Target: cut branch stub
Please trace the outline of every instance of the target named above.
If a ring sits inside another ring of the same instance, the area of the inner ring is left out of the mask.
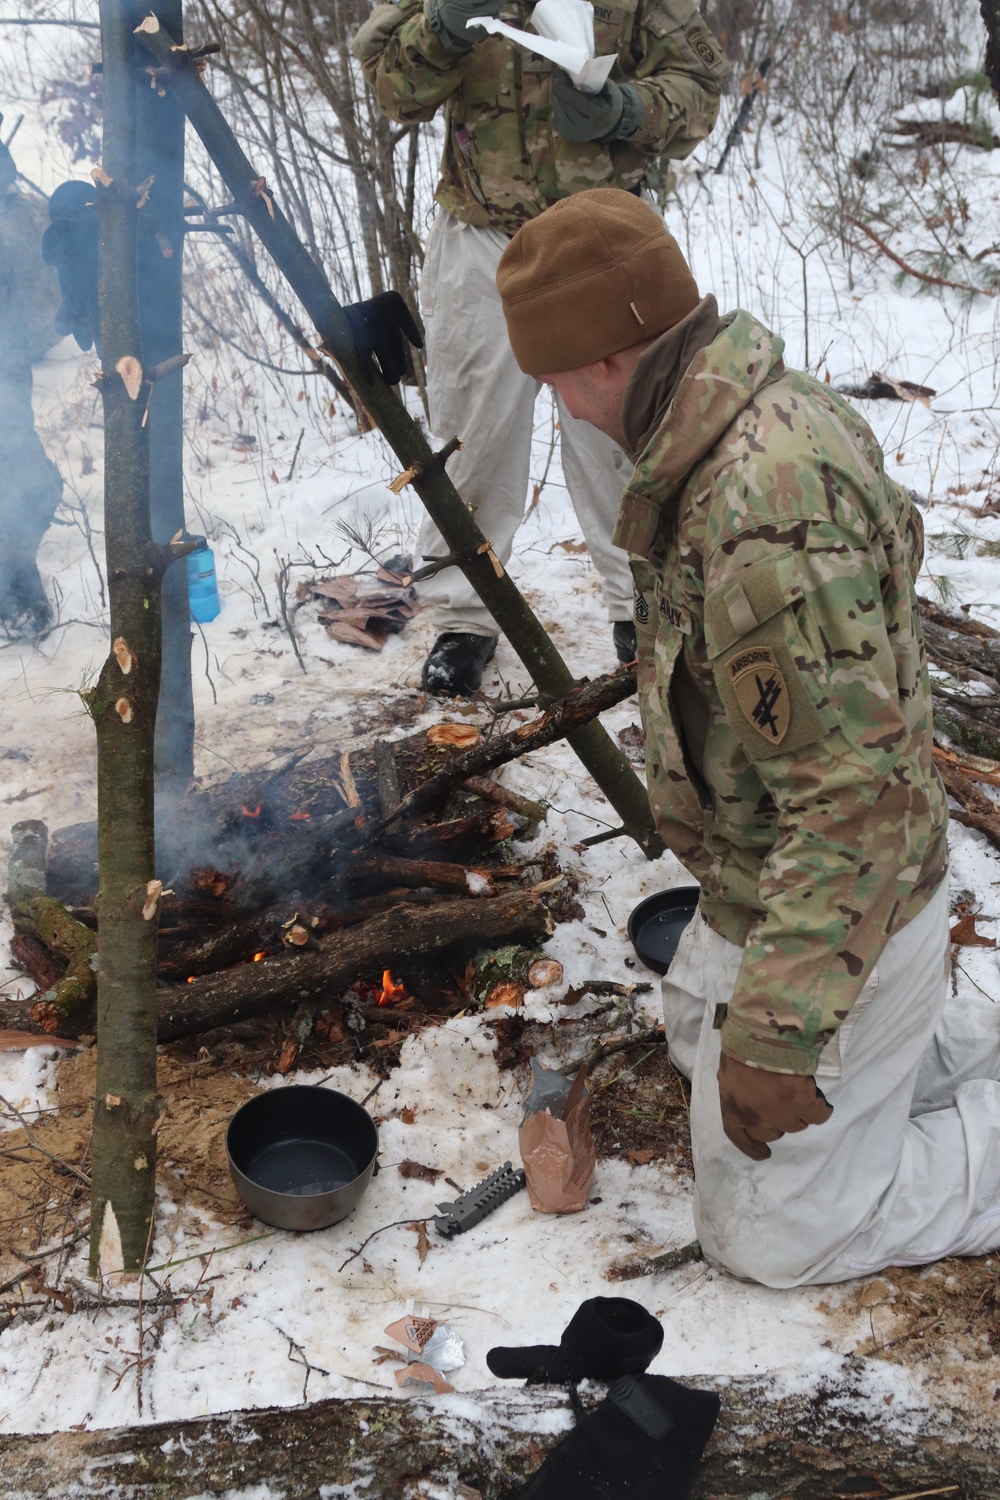
[[[137,660],[124,638],[120,636],[113,641],[112,650],[123,675],[129,675],[136,664]]]
[[[116,362],[115,370],[120,375],[130,399],[134,401],[138,398],[141,389],[143,378],[143,369],[141,363],[135,356],[125,355]]]

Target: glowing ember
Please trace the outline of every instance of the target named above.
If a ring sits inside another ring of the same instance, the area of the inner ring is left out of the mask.
[[[267,955],[266,950],[264,951],[260,951],[253,954],[253,962],[259,962],[265,959]]]
[[[262,805],[259,801],[252,809],[245,804],[241,804],[241,810],[244,816],[255,819],[260,817]]]
[[[403,999],[406,994],[405,984],[394,982],[390,969],[386,969],[383,974],[382,987],[376,1000],[379,1006],[395,1003]]]
[[[297,821],[308,820],[311,818],[311,814],[305,810],[300,810],[289,815],[289,821]]]

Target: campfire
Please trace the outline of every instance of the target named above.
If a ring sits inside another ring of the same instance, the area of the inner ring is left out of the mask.
[[[297,756],[276,772],[238,776],[208,790],[194,790],[160,822],[157,859],[169,894],[161,902],[159,927],[160,1041],[178,1039],[261,1018],[292,1017],[277,1066],[286,1071],[310,1038],[368,1034],[380,1021],[401,1038],[417,1022],[483,1006],[518,1005],[553,920],[549,908],[565,884],[549,858],[519,855],[519,837],[533,836],[547,809],[474,772],[486,749],[497,764],[497,745],[468,747],[468,726],[461,726],[465,750],[438,732],[329,757]],[[12,860],[9,899],[15,922],[17,960],[38,985],[38,997],[20,1004],[13,1024],[70,1037],[93,1031],[96,939],[96,831],[88,824],[47,832],[42,823],[25,824]],[[19,891],[36,892],[44,869],[47,921]],[[532,746],[522,727],[511,735],[508,759]],[[499,948],[508,957],[498,971],[493,955]]]

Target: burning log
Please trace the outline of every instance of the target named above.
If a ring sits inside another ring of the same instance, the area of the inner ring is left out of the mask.
[[[499,897],[450,901],[419,909],[395,907],[363,924],[322,941],[320,949],[242,966],[162,995],[157,1035],[161,1043],[312,1000],[323,1001],[361,976],[394,968],[401,972],[409,960],[443,954],[452,949],[471,948],[503,942],[537,942],[553,932],[552,919],[539,897],[528,891]]]

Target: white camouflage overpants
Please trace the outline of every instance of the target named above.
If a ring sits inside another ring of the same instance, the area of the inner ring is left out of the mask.
[[[421,307],[427,335],[428,390],[432,430],[442,443],[457,433],[464,448],[448,461],[447,472],[502,561],[507,562],[525,511],[529,480],[533,411],[540,384],[520,371],[511,350],[495,278],[496,266],[508,240],[501,232],[469,226],[440,210],[428,240],[421,285]],[[600,574],[609,620],[631,620],[633,591],[626,553],[610,543],[621,496],[632,469],[622,449],[588,423],[572,419],[558,401],[563,475],[591,557]],[[450,567],[419,587],[423,602],[432,605],[437,631],[496,634],[495,623],[458,567]],[[425,519],[418,542],[418,555],[444,555],[448,550],[429,519]]]
[[[708,1259],[739,1276],[777,1288],[842,1281],[893,1265],[923,1264],[954,1254],[976,1255],[1000,1247],[1000,1019],[990,1002],[970,996],[948,999],[948,902],[947,880],[922,914],[889,941],[868,984],[821,1059],[816,1078],[835,1111],[829,1121],[773,1143],[771,1159],[758,1164],[741,1155],[723,1133],[716,1075],[721,1043],[712,1023],[716,1005],[731,999],[743,951],[713,932],[699,915],[688,925],[662,987],[667,1041],[674,1064],[692,1080],[691,1127],[696,1184],[694,1209],[696,1234]]]

